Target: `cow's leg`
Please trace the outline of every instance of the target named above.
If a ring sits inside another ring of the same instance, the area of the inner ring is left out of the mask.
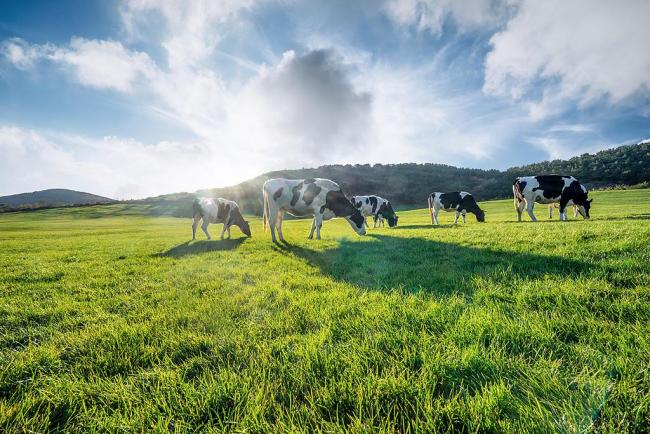
[[[279,239],[284,242],[284,239],[282,231],[282,226],[284,214],[281,210],[277,216],[276,223]]]
[[[229,225],[227,229],[228,237],[229,240],[231,237],[231,226]]]
[[[203,222],[201,227],[203,231],[206,235],[208,240],[212,239],[211,238],[207,228],[208,228],[209,222],[207,218],[203,218]]]
[[[577,218],[579,210],[579,209],[578,205],[573,205],[573,214],[574,218]]]
[[[457,224],[458,219],[460,215],[460,211],[456,211],[455,216],[454,225]]]
[[[272,201],[269,201],[269,208],[267,217],[268,221],[268,225],[270,229],[272,242],[276,243],[276,237],[275,233],[276,229],[276,224],[279,213],[280,212]]]
[[[313,235],[316,228],[316,218],[314,217],[313,221],[312,219],[312,224],[309,235],[308,234],[308,239],[313,239]],[[365,223],[365,217],[364,219],[364,225]]]
[[[323,222],[323,215],[321,214],[316,214],[314,218],[314,219],[316,226],[316,239],[319,240],[321,239],[320,232]]]
[[[192,240],[195,240],[196,229],[197,229],[199,222],[200,221],[202,217],[200,215],[196,215],[195,217],[194,215],[192,226]]]
[[[522,199],[520,202],[519,200],[516,209],[516,210],[518,214],[518,222],[521,222],[522,220],[522,215],[524,206],[524,202]]]
[[[466,224],[466,213],[464,210],[462,213],[463,224]]]
[[[566,209],[568,201],[563,198],[561,198],[560,201],[560,210],[559,208],[560,215],[560,219],[561,221],[565,221],[567,220],[566,213]]]
[[[433,221],[435,225],[439,225],[438,216],[439,212],[439,208],[434,208],[433,215]]]
[[[537,220],[533,212],[534,206],[534,202],[531,200],[526,200],[526,209],[528,214],[533,222],[536,222]],[[521,213],[520,216],[521,218]]]
[[[552,204],[551,203],[548,207],[549,215],[549,219],[552,220],[553,211],[554,205]]]

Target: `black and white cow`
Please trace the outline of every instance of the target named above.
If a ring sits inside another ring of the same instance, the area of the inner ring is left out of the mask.
[[[373,217],[375,229],[378,225],[383,225],[384,218],[388,223],[389,227],[395,227],[398,222],[398,217],[395,213],[389,201],[378,196],[372,195],[367,196],[353,196],[351,201],[355,207],[360,211],[364,218],[371,216]]]
[[[249,222],[244,219],[237,204],[233,201],[221,198],[212,199],[208,198],[201,198],[195,200],[193,204],[192,240],[194,240],[199,221],[204,220],[201,227],[209,241],[211,237],[207,229],[210,223],[223,223],[223,227],[220,238],[224,240],[224,234],[228,232],[228,239],[231,235],[230,228],[233,225],[238,226],[245,235],[251,236]]]
[[[316,229],[316,239],[320,239],[320,232],[323,221],[338,217],[344,217],[359,235],[365,235],[365,220],[361,214],[344,195],[339,185],[329,179],[315,178],[302,180],[280,179],[268,179],[263,186],[264,212],[264,227],[266,231],[267,222],[270,227],[272,241],[276,241],[275,231],[276,227],[280,240],[284,241],[282,230],[282,223],[285,211],[296,217],[314,216],[308,239],[312,239]]]
[[[527,212],[533,222],[537,220],[533,212],[535,202],[543,204],[550,204],[559,203],[560,220],[566,220],[566,206],[576,205],[580,214],[586,219],[588,219],[592,199],[588,199],[588,193],[586,188],[582,185],[573,176],[549,175],[541,176],[529,176],[516,178],[513,183],[513,188],[514,204],[518,214],[518,221],[522,221],[523,208],[525,203]]]
[[[462,215],[463,223],[466,223],[466,212],[475,213],[477,221],[481,222],[485,222],[485,212],[480,208],[471,194],[466,192],[452,192],[448,193],[434,192],[428,198],[429,209],[432,224],[439,224],[438,219],[438,214],[440,209],[449,212],[456,211],[454,224],[456,224],[460,215]]]

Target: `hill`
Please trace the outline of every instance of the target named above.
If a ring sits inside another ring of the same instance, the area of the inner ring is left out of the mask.
[[[4,196],[0,196],[0,210],[4,211],[11,210],[33,209],[40,208],[81,205],[102,204],[117,202],[112,199],[88,193],[65,189],[48,189],[46,190]]]
[[[634,185],[650,181],[650,143],[646,142],[606,150],[593,154],[585,154],[566,160],[546,161],[509,169],[505,171],[462,168],[440,164],[387,164],[327,165],[315,168],[273,171],[231,187],[202,190],[192,193],[177,193],[132,202],[147,204],[152,215],[190,216],[191,202],[196,196],[225,197],[237,201],[246,213],[261,215],[262,207],[261,187],[265,180],[276,177],[297,178],[321,177],[336,180],[347,195],[362,194],[378,194],[387,198],[400,207],[409,208],[425,206],[427,195],[433,191],[471,191],[480,201],[510,197],[512,181],[516,176],[535,174],[570,174],[582,181],[589,188],[599,188],[618,185]]]

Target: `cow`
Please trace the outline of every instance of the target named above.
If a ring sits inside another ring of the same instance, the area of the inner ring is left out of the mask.
[[[208,240],[212,239],[207,229],[210,223],[223,223],[223,228],[220,237],[223,241],[226,231],[229,239],[231,236],[230,227],[233,225],[238,226],[243,233],[249,237],[251,236],[249,222],[244,219],[237,204],[233,201],[221,198],[212,199],[208,198],[199,198],[194,201],[193,206],[192,240],[195,240],[196,229],[200,221],[203,220],[201,227]]]
[[[364,219],[369,216],[373,217],[375,229],[379,225],[383,225],[384,218],[388,223],[389,227],[395,227],[398,222],[398,217],[395,213],[389,201],[378,196],[372,195],[368,196],[353,196],[351,199],[352,204],[360,211]]]
[[[557,203],[553,203],[548,205],[549,217],[549,219],[553,220],[553,209],[559,209],[559,204]],[[572,205],[573,211],[573,217],[575,218],[577,217],[579,212],[578,210],[578,206],[576,205]]]
[[[535,202],[543,204],[550,204],[559,203],[560,219],[562,221],[566,220],[566,206],[576,205],[580,214],[586,219],[589,219],[589,212],[592,200],[588,198],[588,193],[586,188],[580,184],[578,180],[572,176],[550,175],[543,175],[541,176],[528,176],[514,178],[513,187],[514,205],[518,215],[518,221],[521,222],[524,204],[526,204],[526,209],[532,221],[537,221],[533,211]]]
[[[361,235],[365,235],[365,219],[345,196],[338,184],[328,179],[317,178],[305,179],[286,179],[278,178],[267,180],[263,186],[263,198],[264,202],[263,221],[265,232],[268,223],[270,228],[272,241],[276,242],[275,230],[277,229],[279,239],[283,242],[282,224],[285,211],[296,217],[314,216],[308,239],[312,239],[316,230],[316,239],[320,239],[320,231],[324,220],[340,217],[345,218],[356,232]]]
[[[462,191],[460,192],[451,192],[447,193],[435,192],[431,194],[428,199],[429,210],[432,224],[439,225],[438,218],[439,209],[442,209],[447,212],[456,211],[454,223],[456,225],[460,215],[462,215],[463,223],[466,223],[466,212],[474,213],[478,222],[485,222],[485,212],[480,208],[471,194],[467,192]]]

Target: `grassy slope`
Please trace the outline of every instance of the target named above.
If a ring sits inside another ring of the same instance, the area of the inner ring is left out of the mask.
[[[356,237],[344,221],[326,222],[322,241],[306,241],[309,221],[285,221],[285,235],[292,245],[283,249],[272,245],[262,233],[260,220],[253,220],[253,239],[243,239],[235,228],[233,241],[189,242],[189,219],[138,217],[136,208],[121,205],[0,215],[0,431],[27,428],[35,430],[185,430],[191,427],[239,431],[332,430],[465,431],[583,431],[589,427],[608,432],[642,431],[650,425],[650,342],[650,190],[595,192],[592,221],[517,223],[511,201],[486,202],[488,223],[479,224],[470,216],[467,225],[451,226],[453,214],[443,214],[440,228],[429,227],[426,209],[400,213],[401,228],[370,230],[368,237]],[[545,207],[538,207],[538,216],[545,220]]]

